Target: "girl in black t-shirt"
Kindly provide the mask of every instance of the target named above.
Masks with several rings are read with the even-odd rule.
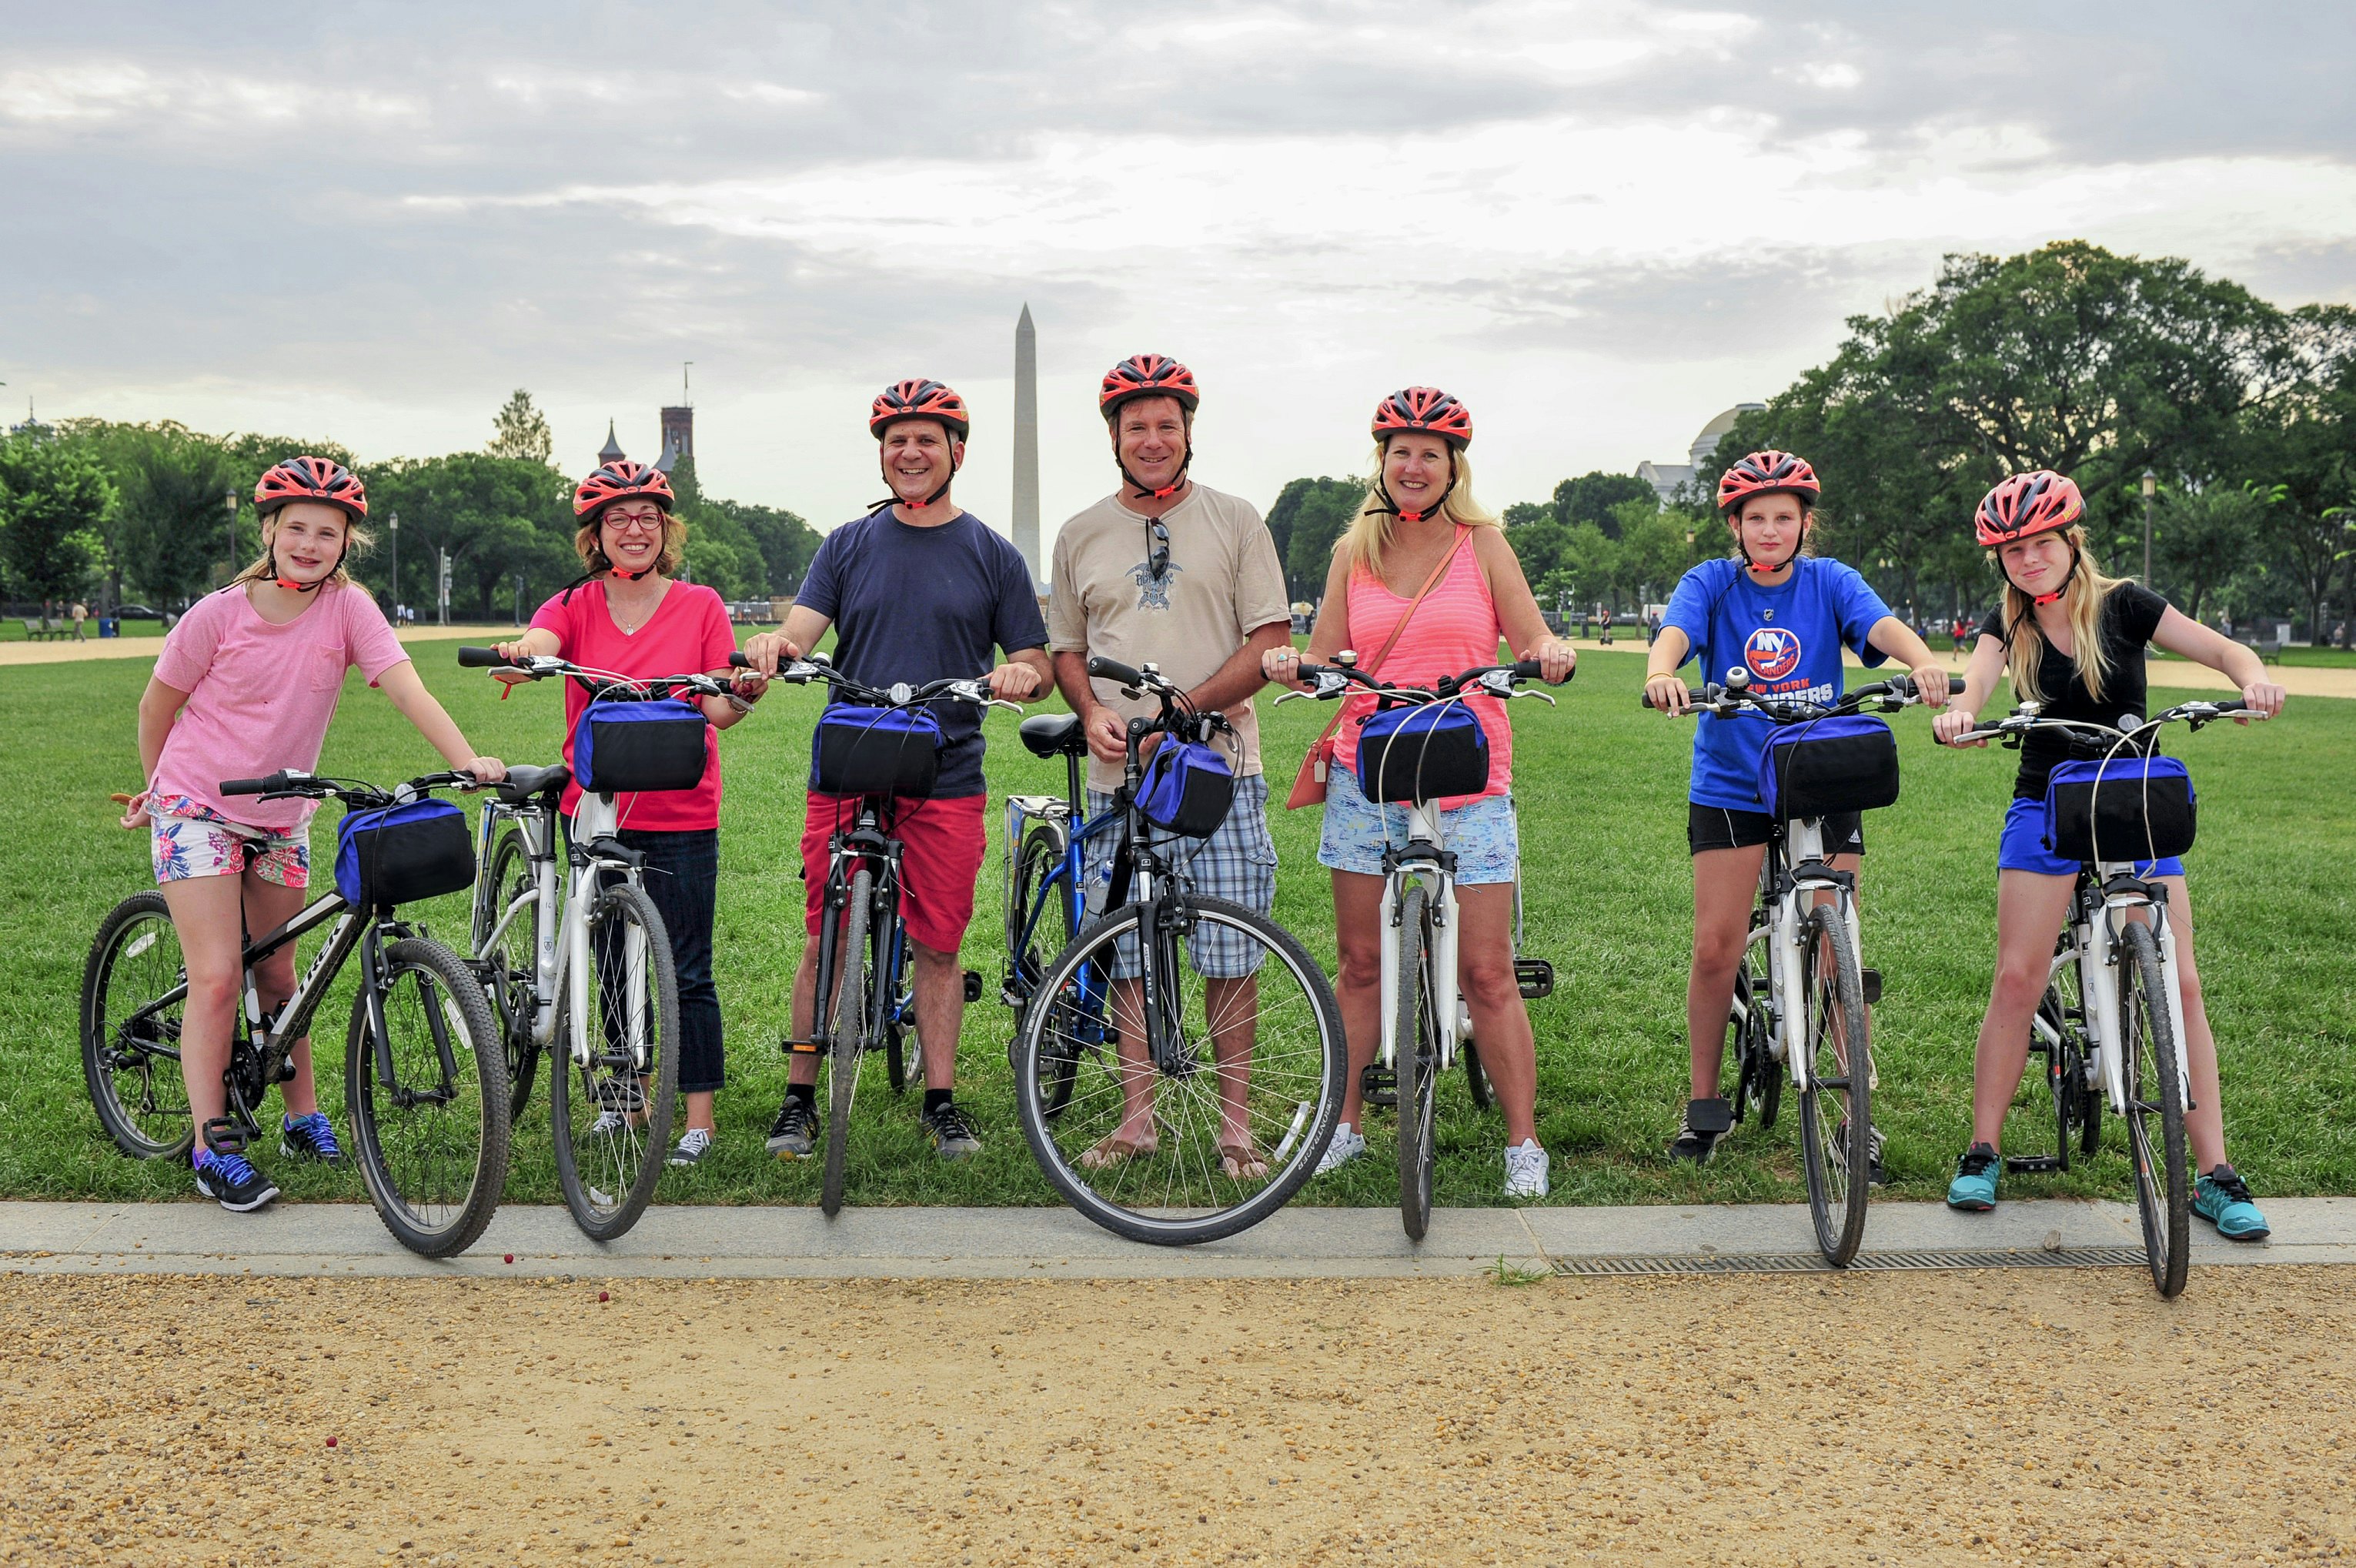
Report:
[[[2043,715],[2116,725],[2122,714],[2145,712],[2145,648],[2150,643],[2220,671],[2236,683],[2250,708],[2268,716],[2280,711],[2285,690],[2267,681],[2255,652],[2190,620],[2145,586],[2104,576],[2086,549],[2083,496],[2071,478],[2040,469],[2003,481],[1978,506],[1975,528],[2006,580],[2002,601],[1982,627],[1961,692],[1933,724],[1936,739],[1948,744],[1976,726],[1976,710],[1992,697],[1999,675],[2008,671],[2017,699],[2041,702]],[[1995,1207],[2001,1124],[2025,1068],[2032,1017],[2048,983],[2051,960],[2074,887],[2078,865],[2053,855],[2042,843],[2042,802],[2050,769],[2067,757],[2067,742],[2047,731],[2027,738],[1999,851],[1997,967],[1976,1047],[1972,1138],[1946,1198],[1958,1210],[1984,1211]],[[2173,857],[2136,867],[2168,889],[2180,977],[2185,1056],[2193,1102],[2185,1120],[2200,1175],[2193,1208],[2229,1239],[2255,1241],[2268,1235],[2267,1224],[2225,1156],[2215,1046],[2202,1001],[2183,866]]]

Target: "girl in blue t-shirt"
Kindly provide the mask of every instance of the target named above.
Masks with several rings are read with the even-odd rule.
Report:
[[[1869,667],[1893,656],[1909,667],[1931,706],[1945,704],[1948,675],[1919,637],[1898,619],[1857,572],[1837,561],[1804,554],[1821,488],[1810,465],[1791,454],[1769,450],[1749,454],[1726,468],[1719,484],[1719,504],[1734,538],[1735,556],[1702,564],[1685,575],[1672,595],[1647,664],[1645,695],[1664,714],[1682,714],[1690,704],[1680,668],[1692,655],[1707,681],[1723,682],[1732,667],[1747,670],[1751,693],[1793,701],[1830,703],[1846,690],[1841,651],[1849,648]],[[1688,838],[1695,885],[1694,951],[1687,989],[1690,1099],[1668,1153],[1676,1159],[1705,1164],[1731,1121],[1730,1105],[1719,1095],[1719,1069],[1738,967],[1745,947],[1752,901],[1772,823],[1755,784],[1770,725],[1759,719],[1703,717],[1697,721],[1689,795]],[[1825,843],[1834,866],[1855,873],[1863,850],[1860,818],[1850,813],[1825,820]],[[1870,1181],[1881,1181],[1881,1135],[1873,1132]]]

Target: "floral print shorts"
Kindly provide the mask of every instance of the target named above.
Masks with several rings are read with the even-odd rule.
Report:
[[[151,854],[155,877],[158,884],[208,876],[241,875],[251,867],[268,882],[296,889],[308,886],[307,826],[294,834],[232,822],[186,795],[162,795],[152,798],[145,806],[151,818]]]

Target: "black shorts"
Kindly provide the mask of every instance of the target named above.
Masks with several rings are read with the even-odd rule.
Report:
[[[1689,802],[1688,834],[1689,853],[1697,854],[1705,851],[1754,847],[1770,842],[1772,822],[1766,812],[1722,809]],[[1861,828],[1861,813],[1836,813],[1824,819],[1825,847],[1826,854],[1863,854],[1864,847]]]

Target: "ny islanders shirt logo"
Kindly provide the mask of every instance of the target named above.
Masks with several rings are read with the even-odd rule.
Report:
[[[1802,642],[1794,632],[1784,628],[1768,626],[1756,628],[1747,640],[1744,650],[1746,663],[1754,680],[1773,682],[1786,679],[1797,671],[1803,657]]]

